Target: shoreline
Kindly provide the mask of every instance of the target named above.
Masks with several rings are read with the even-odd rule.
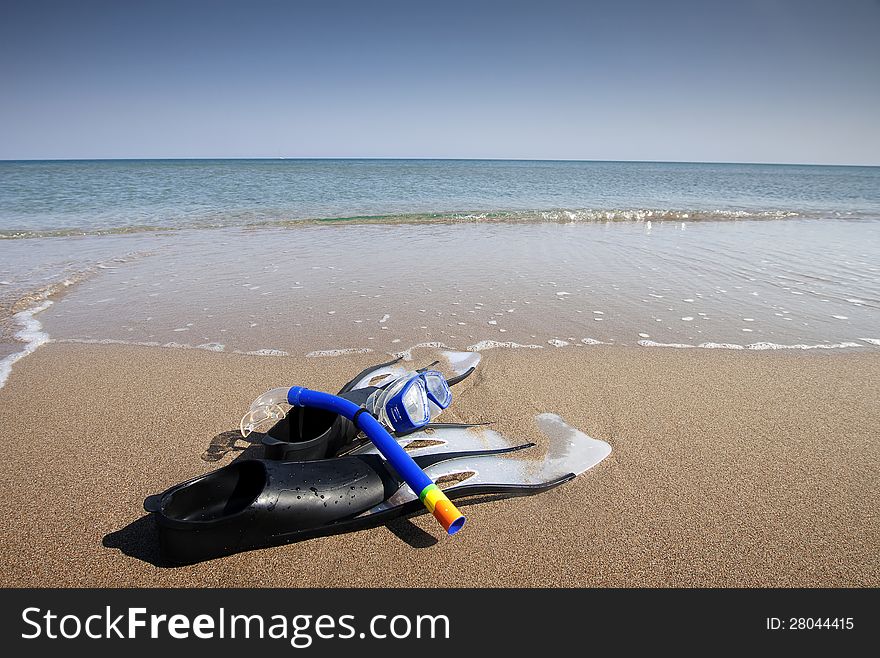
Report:
[[[849,353],[860,348],[880,347],[880,338],[864,338],[836,343],[806,343],[784,344],[763,341],[749,344],[707,342],[702,344],[662,343],[644,339],[628,343],[618,343],[587,338],[578,341],[548,340],[546,345],[528,344],[488,339],[461,348],[438,341],[421,342],[397,351],[387,351],[366,347],[343,347],[314,350],[299,355],[273,348],[250,350],[227,349],[222,343],[207,343],[195,345],[173,342],[164,344],[156,341],[127,341],[115,339],[100,339],[52,338],[34,316],[49,308],[55,301],[48,299],[33,307],[13,314],[12,319],[22,326],[14,335],[23,345],[19,351],[9,353],[0,360],[0,390],[4,387],[13,372],[12,366],[44,345],[80,345],[173,350],[191,350],[259,357],[286,357],[312,359],[324,359],[361,354],[372,354],[379,358],[384,357],[401,358],[405,361],[412,361],[412,352],[424,348],[430,348],[479,353],[499,349],[507,351],[580,348],[604,346],[622,348],[642,348],[672,350],[716,350],[742,352],[786,351],[793,352],[821,352],[831,350],[844,350]]]
[[[198,231],[171,237],[80,238],[75,257],[69,251],[70,243],[41,240],[34,250],[0,242],[9,262],[0,274],[0,358],[20,349],[12,335],[21,328],[11,313],[31,308],[53,286],[64,293],[47,295],[56,303],[37,317],[52,340],[176,347],[250,353],[323,354],[359,348],[394,355],[420,343],[442,342],[454,349],[480,350],[499,345],[553,347],[602,343],[721,349],[808,349],[825,344],[846,348],[880,343],[875,331],[880,303],[873,246],[880,224],[848,222],[834,227],[794,221],[731,226],[728,222],[655,230],[648,226],[516,226],[353,227],[345,231],[315,227],[307,232],[230,230],[221,235]],[[801,248],[795,256],[778,254],[773,244],[795,239]]]
[[[19,299],[11,307],[11,314],[6,319],[19,327],[12,330],[12,336],[21,346],[20,350],[8,352],[0,360],[0,390],[13,372],[12,366],[45,344],[95,345],[193,350],[263,357],[286,357],[323,358],[345,356],[356,354],[375,354],[411,360],[412,351],[422,348],[431,348],[477,352],[497,349],[514,350],[536,350],[605,346],[674,349],[693,349],[735,351],[799,351],[852,350],[860,348],[880,347],[880,338],[863,337],[835,342],[827,341],[816,343],[779,343],[768,341],[742,343],[709,341],[696,344],[690,343],[660,342],[643,338],[630,342],[605,341],[587,337],[578,340],[572,336],[567,340],[556,338],[546,340],[546,344],[520,343],[508,340],[483,339],[466,346],[450,345],[442,341],[432,340],[415,343],[404,349],[387,349],[366,347],[330,347],[308,351],[300,355],[272,347],[249,350],[229,349],[223,344],[211,341],[199,344],[152,341],[132,341],[110,338],[53,338],[35,316],[41,313],[73,291],[73,287],[98,270],[109,268],[100,262],[87,270],[80,271],[62,281],[50,284]],[[648,334],[638,333],[640,337]]]
[[[880,355],[872,350],[788,351],[664,350],[602,345],[589,349],[489,350],[472,378],[458,387],[452,409],[441,420],[488,421],[505,436],[540,442],[533,416],[549,411],[614,449],[608,459],[572,482],[538,496],[462,506],[471,522],[456,538],[441,537],[425,514],[366,531],[242,554],[190,567],[163,569],[147,562],[155,546],[141,506],[144,496],[231,462],[232,454],[210,463],[200,459],[213,438],[236,427],[239,416],[256,394],[278,384],[297,383],[333,391],[352,373],[381,360],[380,353],[339,355],[333,358],[261,357],[196,350],[158,350],[128,346],[49,343],[18,363],[0,395],[0,409],[10,466],[2,509],[6,517],[0,566],[4,586],[444,586],[443,570],[457,569],[459,583],[477,586],[877,586],[880,582],[880,494],[875,487],[880,466],[880,418],[874,404],[880,384]],[[415,363],[430,362],[437,352],[425,347],[414,351]],[[425,554],[445,569],[424,570]]]

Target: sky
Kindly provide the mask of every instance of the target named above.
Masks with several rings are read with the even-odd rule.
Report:
[[[880,0],[596,1],[315,1],[162,2],[0,0],[0,159],[215,157],[412,157],[880,164]]]

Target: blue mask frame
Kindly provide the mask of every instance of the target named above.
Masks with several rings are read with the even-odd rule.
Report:
[[[447,408],[452,400],[451,390],[443,374],[434,370],[409,375],[402,384],[393,381],[386,390],[393,391],[388,398],[384,400],[383,405],[387,419],[397,434],[407,434],[426,426],[431,420],[430,402],[442,409]]]

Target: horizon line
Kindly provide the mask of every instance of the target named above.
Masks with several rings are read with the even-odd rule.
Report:
[[[430,157],[370,156],[234,156],[230,157],[216,156],[209,157],[195,156],[181,156],[177,157],[61,158],[0,158],[0,163],[55,162],[123,162],[146,161],[241,161],[264,160],[268,161],[285,160],[301,161],[342,160],[381,161],[441,161],[484,162],[488,161],[503,162],[548,162],[662,164],[747,165],[789,166],[869,167],[873,168],[880,167],[880,163],[872,164],[806,162],[736,161],[709,160],[705,161],[690,160],[592,159],[566,158],[514,158],[488,157],[484,158]]]

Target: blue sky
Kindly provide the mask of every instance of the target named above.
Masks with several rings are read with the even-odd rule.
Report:
[[[801,1],[792,0],[559,2],[459,1],[174,2],[4,1],[0,23],[0,159],[158,157],[434,157],[786,162],[880,164],[880,4],[877,0]]]

